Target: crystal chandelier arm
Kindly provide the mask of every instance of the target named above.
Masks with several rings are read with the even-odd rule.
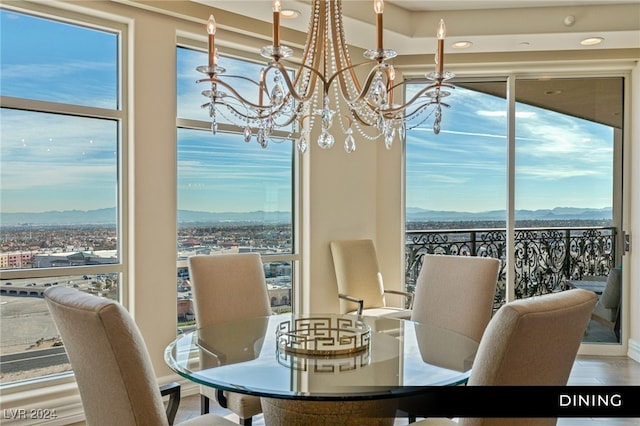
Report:
[[[260,112],[256,111],[256,114],[250,114],[246,112],[243,112],[230,102],[226,101],[216,101],[216,105],[220,105],[224,106],[229,110],[237,117],[241,118],[248,121],[257,121],[262,120],[272,115],[268,114],[261,115]],[[288,118],[284,123],[280,123],[278,127],[283,127],[288,125],[292,123],[296,119],[295,115]],[[238,101],[240,106],[246,107],[246,106],[236,99],[234,100]],[[208,104],[204,104],[203,107],[210,105]]]
[[[410,107],[424,94],[431,90],[439,91],[441,87],[445,87],[455,89],[455,87],[449,84],[445,83],[441,83],[437,82],[429,85],[419,91],[408,101],[401,105],[393,107],[386,108],[384,111],[385,115],[388,114],[393,114],[401,111],[406,110]],[[442,103],[440,99],[436,98],[430,97],[428,102],[425,103],[425,105],[435,104],[439,103],[444,106],[449,107],[449,105]],[[390,90],[393,90],[407,83],[405,81],[393,86]]]
[[[243,119],[243,120],[256,121],[271,117],[277,117],[283,115],[288,118],[285,122],[277,124],[280,127],[287,126],[296,120],[296,115],[288,116],[284,113],[290,104],[290,94],[286,95],[282,103],[277,105],[273,104],[265,105],[256,104],[243,97],[228,83],[216,78],[200,80],[203,81],[208,81],[226,88],[231,92],[231,95],[223,94],[222,96],[215,90],[207,91],[203,91],[203,95],[209,98],[211,101],[201,106],[223,105],[229,109],[234,115]],[[232,99],[244,108],[245,112],[239,110],[226,99]],[[229,77],[244,79],[256,85],[260,85],[252,80],[242,76],[226,76]],[[254,114],[248,112],[253,110]]]
[[[311,78],[310,85],[304,94],[298,93],[296,89],[297,77],[303,73],[299,69],[296,75],[296,81],[292,82],[286,69],[279,61],[271,64],[264,70],[267,71],[274,68],[280,71],[285,84],[289,90],[289,94],[298,102],[308,102],[313,96],[317,79],[320,78],[325,83],[324,76],[315,69],[304,64],[297,64],[301,69],[305,69],[313,73],[314,77]]]
[[[356,109],[350,109],[349,111],[352,115],[353,119],[365,126],[369,126],[373,125],[372,123],[366,120],[360,115]]]
[[[257,104],[248,100],[237,92],[230,84],[216,77],[215,77],[198,80],[197,82],[210,82],[223,87],[228,90],[232,93],[232,97],[236,99],[240,102],[248,106],[257,110],[264,110],[272,108],[274,105],[271,104],[267,105],[261,104]],[[261,92],[265,89],[257,82],[249,78],[243,76],[233,75],[228,75],[224,78],[235,78],[244,80],[249,82],[259,87]]]
[[[361,66],[370,65],[371,61],[353,65],[336,72],[329,80],[330,85],[335,78],[338,78],[342,94],[347,103],[353,103],[359,101],[365,101],[369,107],[375,110],[379,107],[372,103],[366,96],[370,89],[373,81],[378,72],[382,72],[385,74],[387,83],[385,84],[387,93],[389,93],[391,89],[389,89],[391,78],[391,71],[386,64],[382,63],[372,69],[368,74],[363,88],[361,90],[359,84],[355,85],[356,89],[359,91],[355,97],[350,98],[346,86],[346,80],[340,76],[347,71],[351,73],[354,69]],[[356,83],[357,79],[353,82]]]

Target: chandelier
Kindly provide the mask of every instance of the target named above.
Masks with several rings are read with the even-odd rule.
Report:
[[[429,83],[417,93],[402,104],[394,103],[394,91],[406,83],[395,83],[395,69],[387,61],[398,55],[394,50],[385,48],[383,44],[383,0],[374,0],[377,46],[364,52],[365,62],[352,64],[345,39],[341,0],[313,0],[307,39],[300,62],[287,61],[293,54],[292,49],[280,44],[280,22],[282,1],[273,0],[273,44],[261,48],[261,55],[268,60],[256,80],[240,75],[225,75],[226,70],[219,65],[218,51],[215,45],[216,22],[212,14],[207,22],[208,44],[208,65],[198,66],[197,71],[208,75],[197,83],[210,82],[211,88],[201,92],[208,100],[202,107],[208,109],[213,134],[217,133],[219,116],[241,128],[246,143],[254,138],[265,149],[275,130],[295,129],[299,131],[296,143],[301,154],[307,150],[312,129],[317,120],[322,124],[317,142],[321,148],[330,149],[335,143],[334,134],[340,132],[344,138],[344,149],[350,153],[356,149],[354,131],[371,141],[382,138],[388,150],[395,139],[403,140],[408,125],[419,125],[434,116],[433,133],[439,134],[443,107],[450,107],[441,100],[449,95],[453,86],[445,82],[455,75],[443,70],[445,26],[441,19],[437,31],[437,51],[435,55],[435,70],[424,75]],[[231,83],[240,81],[256,88],[250,100],[245,90],[239,90]],[[361,82],[355,72],[363,67],[370,67],[369,71]]]

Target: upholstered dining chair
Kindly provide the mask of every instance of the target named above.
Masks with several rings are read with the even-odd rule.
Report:
[[[229,254],[197,255],[188,258],[189,273],[192,287],[196,323],[199,328],[223,322],[241,319],[272,315],[262,260],[258,253],[233,253]],[[263,413],[259,397],[237,393],[217,390],[201,385],[201,413],[208,413],[210,399],[215,398],[221,406],[230,410],[240,418],[240,423],[246,426],[251,426],[253,416]]]
[[[61,286],[47,288],[44,297],[61,337],[75,376],[82,402],[87,426],[98,426],[127,425],[134,426],[151,425],[155,426],[172,425],[176,414],[180,398],[180,386],[175,384],[166,388],[171,389],[168,407],[164,406],[161,389],[158,385],[147,349],[137,326],[130,314],[118,302]],[[211,425],[218,426],[234,426],[233,422],[213,414],[208,414],[180,423],[181,426]]]
[[[459,333],[479,342],[492,315],[500,265],[500,260],[487,257],[481,257],[425,254],[423,258],[423,262],[416,283],[414,304],[411,316],[412,321],[436,325]]]
[[[382,316],[409,319],[411,315],[411,310],[413,303],[413,294],[407,292],[385,289],[382,275],[379,269],[377,255],[373,241],[369,239],[362,239],[358,240],[339,240],[331,241],[330,245],[336,277],[340,302],[340,314],[356,314],[370,316]],[[393,294],[402,296],[407,299],[406,308],[389,306],[386,304],[385,294]]]
[[[620,266],[612,269],[607,277],[606,284],[601,294],[599,295],[597,303],[592,314],[592,319],[597,321],[610,328],[619,340],[620,338],[620,327],[621,313],[620,309],[622,290],[622,271]]]
[[[433,325],[462,334],[476,342],[480,342],[485,329],[493,313],[493,306],[501,261],[496,258],[464,256],[425,254],[416,283],[414,304],[411,316],[412,321]],[[411,412],[411,403],[400,399],[399,410],[408,412],[409,421],[415,421],[415,417]]]
[[[596,294],[590,291],[581,289],[574,289],[562,292],[522,299],[508,303],[502,306],[491,319],[481,340],[468,383],[469,386],[565,386],[567,382],[591,314],[597,300]],[[458,423],[448,419],[436,418],[428,418],[410,425],[419,426],[551,426],[556,424],[557,418],[460,418]]]

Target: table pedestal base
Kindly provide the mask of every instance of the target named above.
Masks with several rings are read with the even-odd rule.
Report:
[[[394,399],[386,399],[355,401],[311,401],[268,398],[261,398],[261,402],[266,426],[393,426],[398,401]]]

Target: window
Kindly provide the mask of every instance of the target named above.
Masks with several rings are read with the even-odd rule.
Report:
[[[442,131],[436,137],[426,125],[407,131],[406,168],[406,219],[407,287],[414,285],[423,253],[433,253],[497,257],[503,260],[495,308],[508,301],[571,288],[573,280],[593,279],[605,282],[610,271],[621,265],[622,193],[622,130],[624,77],[605,77],[582,78],[515,78],[514,109],[510,110],[507,100],[507,81],[459,81],[450,102],[452,108],[444,111]],[[620,343],[615,328],[608,330],[591,321],[584,342]],[[508,161],[507,115],[514,114],[513,162]],[[507,205],[507,192],[512,190],[514,209],[510,212]],[[512,217],[513,235],[506,235],[508,217]],[[619,319],[612,313],[611,322],[619,328]],[[507,256],[510,239],[514,257]],[[512,180],[507,172],[510,167],[514,171]]]
[[[1,176],[0,247],[0,311],[1,321],[0,348],[2,355],[16,354],[23,359],[7,370],[3,367],[2,384],[58,373],[70,369],[55,327],[43,299],[43,293],[49,286],[67,286],[119,300],[122,290],[124,249],[120,216],[122,187],[125,176],[122,169],[124,114],[120,102],[124,76],[121,76],[121,37],[123,28],[72,13],[66,13],[64,21],[45,8],[38,8],[40,14],[2,8],[0,12],[2,57],[0,77],[1,112],[0,121],[2,135],[0,169]],[[52,361],[49,365],[34,367],[31,358],[45,355]]]
[[[207,101],[200,92],[208,88],[205,83],[195,85],[195,80],[202,77],[194,68],[207,62],[205,53],[182,47],[177,48],[178,102],[177,158],[178,164],[178,232],[177,241],[178,263],[177,285],[178,291],[178,322],[181,327],[192,324],[194,320],[186,259],[191,255],[254,251],[262,254],[272,307],[277,313],[292,310],[295,253],[293,217],[294,143],[283,133],[270,140],[265,150],[253,139],[247,144],[242,134],[220,113],[216,134],[212,134],[208,110],[199,107]],[[248,61],[224,57],[221,61],[229,73],[246,72],[257,76],[261,66]]]
[[[406,146],[406,281],[408,290],[413,290],[421,264],[421,254],[426,252],[442,254],[471,255],[486,253],[497,258],[502,255],[500,246],[492,244],[492,229],[504,229],[506,222],[505,206],[506,202],[506,102],[504,98],[492,95],[485,89],[501,82],[474,82],[473,86],[459,85],[445,101],[453,107],[443,110],[441,131],[437,136],[432,129],[433,118],[407,131]],[[408,96],[420,89],[421,84],[417,82],[408,85]]]

